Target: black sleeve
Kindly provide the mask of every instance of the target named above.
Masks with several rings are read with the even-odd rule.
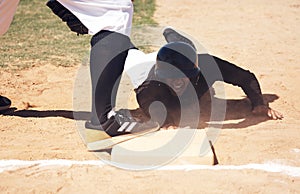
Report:
[[[264,105],[263,97],[261,91],[259,83],[255,75],[249,71],[241,68],[227,61],[221,59],[217,57],[209,55],[207,55],[203,57],[208,63],[202,65],[202,70],[206,73],[205,77],[210,77],[208,82],[209,82],[211,86],[215,81],[223,81],[230,84],[241,87],[242,89],[250,100],[252,104],[252,107],[255,107],[259,105]],[[215,71],[219,71],[219,75],[215,72]]]
[[[81,22],[76,16],[67,9],[56,0],[49,0],[46,4],[52,11],[54,14],[61,18],[63,22],[66,22],[71,31],[75,32],[78,34],[88,34],[88,29]]]

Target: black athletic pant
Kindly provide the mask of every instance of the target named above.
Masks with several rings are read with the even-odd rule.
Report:
[[[125,62],[129,49],[131,45],[129,37],[119,33],[108,31],[103,30],[93,36],[91,40],[91,44],[90,65],[90,70],[92,85],[92,116],[91,120],[92,124],[97,125],[104,125],[107,120],[107,115],[112,109],[115,105],[116,95],[120,80],[121,75],[123,71]]]

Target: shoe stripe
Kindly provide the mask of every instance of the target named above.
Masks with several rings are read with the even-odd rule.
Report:
[[[120,132],[124,131],[126,127],[131,123],[129,122],[124,122],[120,128],[119,127],[118,132]]]
[[[125,131],[126,132],[131,132],[131,131],[137,123],[138,122],[135,122],[131,123]]]

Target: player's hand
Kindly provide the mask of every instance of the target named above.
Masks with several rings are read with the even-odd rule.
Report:
[[[281,119],[283,118],[283,114],[281,114],[281,113],[277,111],[272,109],[269,107],[265,105],[261,105],[254,107],[254,108],[252,112],[257,115],[265,115],[274,120]]]

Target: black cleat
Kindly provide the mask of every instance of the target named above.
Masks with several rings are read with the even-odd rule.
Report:
[[[9,100],[9,99],[5,97],[0,95],[0,111],[3,111],[7,109],[11,106],[11,100]]]
[[[111,116],[107,122],[102,125],[94,125],[90,122],[86,122],[85,127],[86,135],[86,139],[88,150],[92,151],[104,149],[111,147],[114,145],[128,140],[145,134],[159,130],[160,127],[158,123],[150,120],[146,122],[141,122],[134,118],[129,116],[123,112],[117,111],[115,115]]]
[[[196,48],[192,41],[187,38],[184,36],[175,31],[174,29],[168,27],[164,29],[163,34],[163,35],[168,43],[173,42],[183,42],[188,44],[194,48],[196,51]]]

